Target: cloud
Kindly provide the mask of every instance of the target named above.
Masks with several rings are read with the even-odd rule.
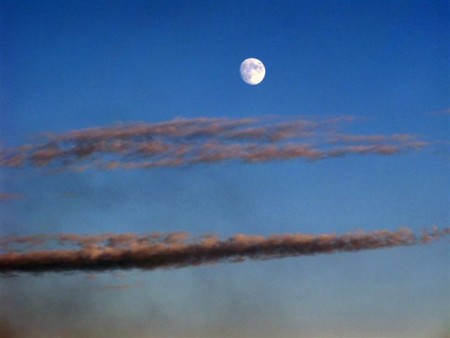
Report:
[[[158,123],[142,123],[76,130],[61,134],[48,133],[42,136],[41,142],[14,148],[5,148],[0,151],[0,167],[48,167],[56,169],[71,169],[75,170],[98,169],[103,170],[144,168],[173,167],[230,161],[239,161],[245,163],[254,163],[295,159],[317,160],[353,154],[367,154],[390,155],[423,148],[428,144],[412,134],[370,135],[346,134],[339,130],[343,124],[353,121],[351,117],[343,117],[323,119],[279,119],[267,118],[240,119],[212,118],[180,119]]]
[[[22,197],[22,196],[18,194],[4,193],[0,193],[0,202],[4,202],[14,200],[21,199]]]
[[[450,108],[445,108],[447,109],[443,109],[438,111],[434,111],[429,114],[436,115],[441,115],[445,116],[446,115],[450,115]]]
[[[330,234],[313,235],[301,234],[284,234],[267,236],[237,234],[223,241],[213,234],[196,239],[190,239],[187,233],[157,234],[142,235],[132,234],[105,234],[93,236],[83,236],[71,234],[65,234],[18,237],[11,236],[3,239],[2,250],[6,253],[0,254],[0,272],[5,276],[15,273],[26,272],[36,273],[51,272],[87,271],[94,272],[133,269],[151,270],[161,268],[176,268],[221,262],[241,262],[247,259],[259,260],[320,254],[346,252],[421,244],[425,244],[450,234],[450,227],[440,230],[435,227],[430,231],[424,231],[421,236],[416,236],[409,228],[403,228],[396,231],[381,230],[367,233],[361,231],[342,235]],[[74,249],[53,248],[56,244],[74,246]],[[26,251],[21,247],[26,245]]]

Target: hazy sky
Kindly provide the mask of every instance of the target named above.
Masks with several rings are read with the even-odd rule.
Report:
[[[450,222],[449,111],[449,2],[441,1],[4,1],[0,1],[0,75],[1,149],[12,149],[27,159],[21,166],[7,165],[1,168],[0,197],[1,235],[139,233],[187,231],[195,237],[213,233],[225,239],[238,233],[265,235],[289,233],[320,234],[399,229],[405,225],[417,234],[433,226],[448,227]],[[22,274],[9,278],[1,277],[0,329],[9,337],[187,337],[449,337],[450,298],[449,238],[427,245],[239,263],[221,263],[179,269],[139,270],[96,273],[66,273]],[[264,147],[265,160],[254,162],[253,141],[240,138],[237,146],[246,148],[245,154],[221,146],[235,142],[210,132],[199,141],[191,136],[174,141],[165,135],[150,139],[212,148],[227,161],[197,160],[200,152],[189,155],[196,164],[108,170],[94,164],[107,158],[94,152],[105,145],[99,141],[88,143],[97,150],[75,159],[75,164],[89,165],[85,171],[71,170],[59,155],[44,164],[40,150],[53,150],[54,142],[42,136],[51,133],[63,138],[92,127],[101,132],[115,126],[147,125],[177,121],[197,122],[201,118],[223,127],[223,118],[233,123],[253,119],[249,127],[263,127],[265,135],[284,123],[307,121],[318,125],[313,134],[280,141],[258,142],[257,147],[309,144],[308,156],[278,155]],[[240,62],[249,57],[259,58],[266,65],[266,77],[260,85],[250,87],[239,78]],[[142,161],[138,151],[127,157],[118,151],[120,162]],[[346,156],[330,156],[336,147]],[[162,152],[163,160],[176,155]]]

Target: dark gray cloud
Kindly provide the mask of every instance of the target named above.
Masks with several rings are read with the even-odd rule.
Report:
[[[72,234],[65,234],[19,237],[10,236],[3,238],[1,245],[4,253],[0,255],[0,273],[7,274],[22,272],[40,273],[45,272],[102,271],[124,269],[138,269],[151,270],[159,268],[176,268],[220,262],[241,262],[247,259],[261,260],[326,253],[348,252],[428,243],[450,234],[450,227],[440,230],[435,227],[430,231],[424,231],[421,236],[415,236],[410,229],[405,228],[395,231],[380,230],[367,233],[363,232],[348,233],[343,235],[327,234],[318,235],[292,234],[273,235],[266,237],[255,235],[238,234],[222,241],[215,235],[207,235],[197,239],[190,239],[187,233],[181,232],[166,234],[155,233],[147,235],[125,234],[106,234],[91,236],[83,236]],[[61,245],[75,248],[62,250]]]

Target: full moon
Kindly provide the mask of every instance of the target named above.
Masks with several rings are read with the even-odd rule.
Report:
[[[240,70],[240,74],[243,80],[248,84],[252,85],[256,85],[263,81],[265,74],[265,67],[263,63],[259,60],[255,58],[248,58],[241,63]]]

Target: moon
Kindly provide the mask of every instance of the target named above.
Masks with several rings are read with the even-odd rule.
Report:
[[[262,82],[265,76],[265,67],[263,63],[259,60],[255,58],[248,58],[241,63],[240,69],[240,73],[242,80],[248,84],[252,85],[256,85]]]

